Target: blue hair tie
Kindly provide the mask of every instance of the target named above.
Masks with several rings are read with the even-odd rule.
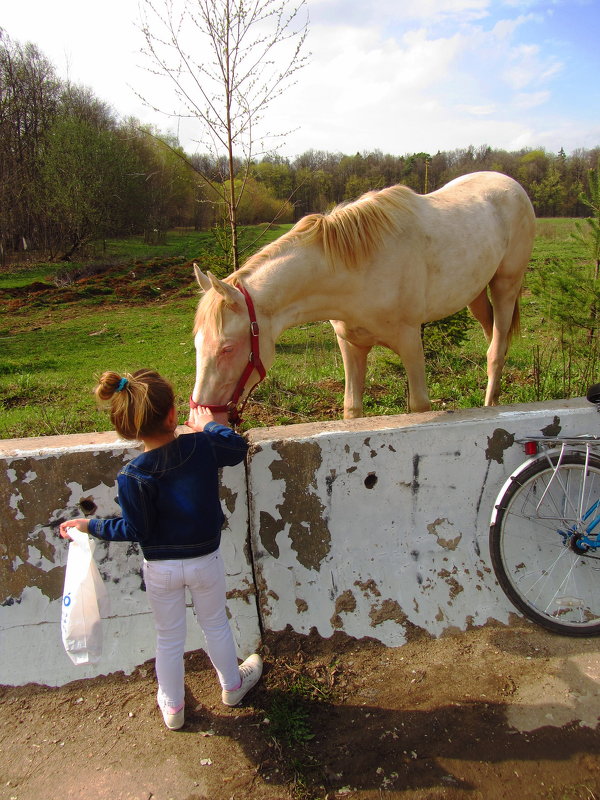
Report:
[[[119,392],[123,390],[128,383],[128,379],[123,377],[124,378],[121,378],[115,390],[115,392]]]

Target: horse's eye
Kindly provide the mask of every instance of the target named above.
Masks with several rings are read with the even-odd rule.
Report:
[[[221,351],[223,354],[227,354],[233,352],[233,346],[224,346]]]

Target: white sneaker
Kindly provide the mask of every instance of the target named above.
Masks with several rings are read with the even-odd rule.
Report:
[[[257,654],[253,654],[246,659],[239,667],[241,680],[241,684],[238,689],[228,691],[223,689],[222,696],[222,702],[228,706],[234,706],[238,705],[247,693],[253,688],[260,678],[262,673],[263,665],[261,657]]]
[[[158,690],[157,701],[163,717],[166,727],[171,730],[177,730],[181,728],[185,721],[185,709],[184,704],[178,709],[168,706],[160,689]]]

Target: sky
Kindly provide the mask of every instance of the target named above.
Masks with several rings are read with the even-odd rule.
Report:
[[[311,55],[308,64],[295,75],[296,82],[269,105],[267,122],[272,133],[290,132],[280,140],[279,154],[291,158],[311,150],[350,154],[377,150],[394,155],[454,150],[485,145],[510,151],[540,147],[552,153],[600,146],[600,58],[597,37],[600,26],[599,0],[308,0],[309,30],[304,50]],[[122,118],[131,116],[178,136],[188,152],[207,150],[196,144],[200,134],[188,122],[158,114],[139,98],[156,99],[160,81],[145,68],[138,0],[51,0],[0,0],[0,25],[14,42],[33,42],[54,65],[60,77],[88,87]]]

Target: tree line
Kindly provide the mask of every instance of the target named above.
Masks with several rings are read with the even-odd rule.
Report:
[[[203,229],[226,227],[227,212],[221,201],[224,184],[231,180],[225,161],[210,155],[187,154],[175,137],[141,125],[133,117],[119,121],[109,105],[96,97],[91,90],[59,79],[52,64],[34,44],[15,42],[0,28],[0,264],[13,251],[30,248],[50,258],[68,260],[89,241],[101,238],[143,233],[150,239],[163,231],[181,226]],[[448,152],[390,155],[377,150],[350,155],[312,150],[291,159],[275,154],[256,160],[234,180],[244,182],[238,213],[238,225],[272,221],[291,222],[310,212],[322,212],[371,190],[402,183],[421,193],[433,191],[459,175],[479,170],[498,170],[518,180],[527,191],[539,216],[588,216],[589,210],[581,199],[587,187],[590,170],[598,164],[600,148],[552,154],[542,149],[524,149],[517,152],[474,146]]]

